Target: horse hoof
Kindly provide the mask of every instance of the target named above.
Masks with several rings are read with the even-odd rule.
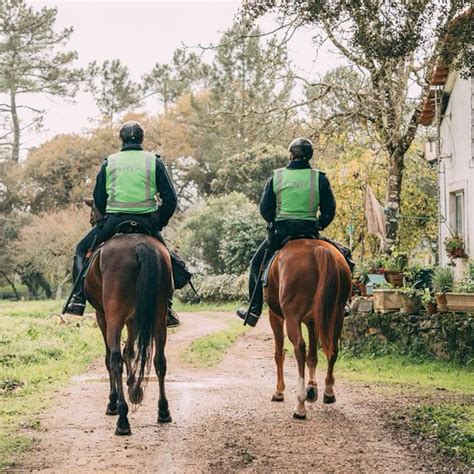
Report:
[[[274,394],[272,397],[271,401],[274,402],[283,402],[284,400],[284,396],[283,394],[279,395]]]
[[[313,403],[317,400],[318,394],[317,388],[312,386],[308,386],[306,389],[306,393],[307,399],[308,402]]]
[[[107,407],[105,414],[108,416],[113,416],[118,414],[118,412],[117,407],[113,408]]]
[[[125,428],[121,428],[118,426],[117,426],[115,431],[115,435],[120,436],[127,436],[131,435],[131,431],[130,427]]]
[[[293,414],[293,418],[295,419],[302,420],[306,419],[306,414],[299,414],[295,412]]]
[[[336,397],[334,395],[330,395],[324,394],[323,399],[323,403],[326,404],[331,404],[336,402]]]
[[[159,414],[158,417],[158,423],[170,423],[172,420],[172,418],[168,412],[167,414],[163,415]]]
[[[136,404],[136,405],[140,404],[143,400],[144,393],[142,388],[140,387],[133,387],[129,389],[129,399],[132,404]]]

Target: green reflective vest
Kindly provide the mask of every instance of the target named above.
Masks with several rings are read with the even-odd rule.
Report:
[[[158,203],[154,196],[157,191],[156,184],[156,158],[154,154],[139,150],[128,150],[119,152],[108,157],[106,171],[106,190],[108,195],[106,213],[134,213],[139,214],[152,212],[157,210]]]
[[[273,190],[276,196],[277,203],[276,212],[276,221],[287,219],[300,219],[316,221],[320,198],[319,187],[319,171],[312,169],[292,169],[282,168],[273,171]]]

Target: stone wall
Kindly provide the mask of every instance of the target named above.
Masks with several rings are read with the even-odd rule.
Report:
[[[391,347],[399,351],[413,355],[430,355],[464,364],[474,365],[474,314],[442,313],[431,316],[425,315],[409,315],[397,313],[355,313],[345,318],[341,343],[343,347],[355,353],[380,351]]]

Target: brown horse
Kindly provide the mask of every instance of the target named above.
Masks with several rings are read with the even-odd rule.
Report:
[[[299,376],[297,392],[297,404],[294,413],[295,418],[302,419],[306,417],[305,401],[315,402],[317,398],[317,388],[315,376],[317,361],[317,342],[318,338],[328,361],[328,365],[323,402],[328,403],[335,402],[333,369],[338,355],[338,342],[342,328],[344,316],[344,306],[351,293],[351,272],[342,254],[331,244],[318,240],[301,239],[288,242],[276,257],[271,266],[265,294],[269,307],[270,321],[275,339],[275,359],[277,367],[277,385],[272,401],[283,401],[285,384],[283,378],[284,346],[284,323],[297,360]],[[306,344],[301,331],[301,323],[305,324],[308,330],[309,348],[306,356]],[[307,361],[309,372],[308,385],[305,389],[305,365]]]
[[[122,234],[109,239],[93,257],[85,282],[85,292],[88,300],[96,310],[97,321],[103,335],[106,349],[105,364],[109,372],[110,384],[109,402],[105,414],[119,416],[115,433],[119,435],[127,435],[131,433],[128,417],[128,406],[125,398],[122,380],[123,361],[126,365],[129,401],[134,404],[140,404],[143,398],[142,384],[147,370],[150,366],[152,357],[159,382],[158,422],[169,422],[171,419],[165,392],[166,357],[165,357],[167,305],[172,289],[171,263],[169,253],[165,246],[156,239],[146,235],[136,234]],[[125,325],[127,329],[127,338],[122,357],[121,346],[121,332]],[[153,345],[156,352],[153,358]]]

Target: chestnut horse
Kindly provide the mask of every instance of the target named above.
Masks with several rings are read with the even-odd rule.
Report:
[[[161,242],[151,236],[139,234],[122,234],[109,239],[93,257],[85,281],[85,292],[88,300],[96,310],[97,321],[103,335],[106,349],[105,364],[109,373],[110,383],[109,402],[106,411],[107,415],[118,415],[116,435],[127,435],[131,433],[129,422],[127,417],[128,409],[122,382],[123,361],[126,365],[129,401],[133,404],[140,404],[143,398],[142,384],[152,358],[159,382],[158,422],[171,422],[165,391],[166,360],[164,352],[167,333],[166,323],[167,313],[167,303],[172,291],[171,261],[168,250]],[[121,348],[121,335],[123,327],[127,326],[127,338],[122,357]],[[156,352],[153,358],[153,345]]]
[[[315,376],[317,361],[317,344],[318,338],[328,361],[328,366],[323,400],[324,404],[335,402],[333,369],[338,355],[338,342],[343,324],[345,304],[351,294],[351,271],[342,254],[330,243],[319,240],[302,239],[288,242],[275,258],[270,269],[265,294],[269,307],[270,322],[275,338],[275,359],[277,367],[277,385],[272,401],[282,401],[285,386],[283,376],[284,350],[284,322],[289,339],[293,345],[298,366],[299,378],[297,392],[297,403],[294,413],[295,418],[302,419],[306,417],[305,401],[315,402],[317,398],[317,388]],[[301,328],[302,322],[307,326],[309,343],[308,353],[306,356],[306,345]],[[305,389],[305,365],[306,361],[309,369],[308,385]]]

